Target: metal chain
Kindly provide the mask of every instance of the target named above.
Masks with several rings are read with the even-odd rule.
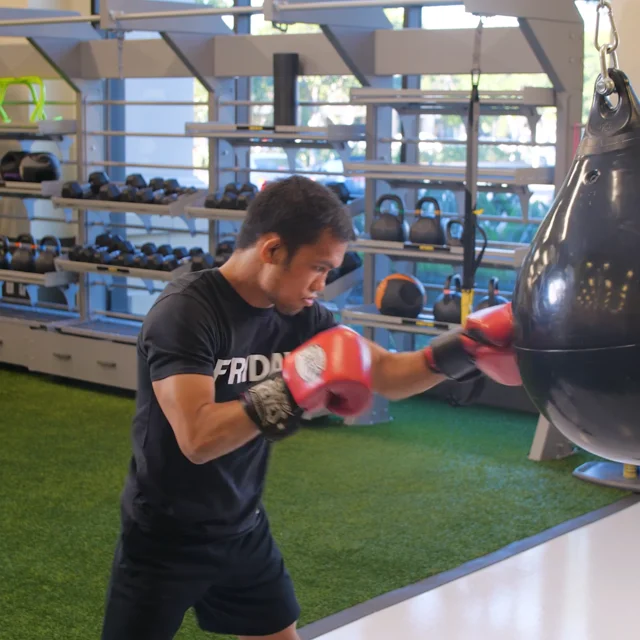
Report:
[[[616,51],[619,45],[619,37],[613,14],[613,10],[611,4],[606,0],[599,0],[596,12],[596,23],[594,44],[599,53],[600,59],[600,69],[601,73],[596,84],[596,88],[597,92],[604,96],[611,95],[615,90],[615,84],[609,75],[609,68],[618,69],[618,60]],[[600,28],[601,10],[607,10],[610,24],[610,32],[613,42],[608,42],[600,45]]]

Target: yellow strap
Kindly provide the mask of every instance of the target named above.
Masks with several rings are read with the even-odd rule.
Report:
[[[469,316],[472,311],[473,304],[474,290],[465,290],[463,289],[461,293],[461,321],[462,325],[464,325],[468,316]]]

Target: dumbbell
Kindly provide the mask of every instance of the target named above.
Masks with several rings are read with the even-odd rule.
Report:
[[[241,190],[237,197],[236,204],[236,208],[240,210],[246,210],[250,204],[258,194],[258,187],[251,183],[245,183],[241,188]]]
[[[119,201],[122,193],[121,188],[117,184],[113,183],[107,183],[100,188],[98,196],[99,200],[110,201]]]
[[[89,177],[89,182],[85,184],[81,184],[76,181],[64,182],[61,194],[63,198],[80,199],[87,199],[96,198],[99,194],[102,187],[110,182],[108,175],[104,172],[93,172]]]
[[[159,252],[158,251],[157,246],[152,242],[148,242],[141,246],[140,250],[143,254],[147,256],[152,255]]]
[[[165,196],[164,190],[154,190],[150,186],[138,190],[135,195],[136,199],[136,202],[143,204],[156,204],[160,202]]]
[[[61,244],[59,238],[52,235],[43,237],[40,243],[40,249],[34,261],[35,272],[42,274],[56,271],[54,259],[60,256],[61,252]]]
[[[0,269],[4,270],[6,269],[10,269],[12,256],[9,249],[9,239],[5,236],[0,236]]]
[[[147,256],[147,268],[156,270],[169,271],[173,271],[178,265],[178,259],[172,254],[163,255],[158,253]]]
[[[68,254],[68,258],[73,261],[84,262],[91,262],[95,246],[87,245],[75,245]]]
[[[180,194],[181,187],[179,183],[176,179],[168,179],[164,181],[162,187],[167,195],[175,194],[178,195]]]
[[[135,188],[136,190],[146,188],[147,186],[146,180],[144,178],[141,174],[131,174],[126,177],[125,185]]]
[[[12,251],[11,267],[14,271],[29,272],[33,272],[35,267],[34,263],[37,253],[37,246],[34,237],[30,234],[21,234],[14,243],[9,243],[9,247]]]
[[[137,202],[137,194],[139,190],[138,188],[132,185],[125,185],[121,190],[120,196],[119,198],[120,202],[134,203]]]
[[[204,207],[214,209],[221,208],[220,204],[222,197],[222,195],[219,191],[211,194],[208,194],[206,198],[204,203]]]
[[[172,253],[176,258],[177,260],[181,260],[189,256],[190,254],[188,250],[183,246],[179,246],[181,247],[176,247],[172,249]]]
[[[191,271],[194,272],[213,268],[215,265],[215,260],[212,254],[203,252],[199,254],[193,255],[191,262]]]
[[[214,262],[215,267],[220,267],[226,263],[226,262],[231,256],[235,248],[235,243],[230,240],[228,241],[224,241],[219,243],[217,247]]]

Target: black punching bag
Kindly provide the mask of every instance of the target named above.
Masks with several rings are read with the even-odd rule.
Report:
[[[567,177],[550,210],[537,232],[520,272],[513,297],[516,350],[524,386],[539,411],[570,440],[590,452],[613,461],[636,465],[640,463],[640,105],[626,75],[612,68],[609,73],[615,83],[618,101],[614,108],[601,94],[595,93],[585,133]]]

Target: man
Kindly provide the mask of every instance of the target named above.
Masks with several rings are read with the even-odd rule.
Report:
[[[374,391],[395,400],[422,392],[447,378],[460,380],[479,375],[480,368],[503,383],[519,383],[510,344],[511,328],[510,308],[494,308],[468,324],[466,333],[452,332],[433,341],[431,347],[421,352],[391,354],[347,328],[337,326],[332,314],[314,299],[324,287],[327,273],[340,265],[354,233],[350,216],[333,192],[310,180],[296,176],[270,184],[251,204],[237,239],[236,250],[223,268],[192,273],[168,285],[146,317],[138,342],[138,381],[137,410],[133,424],[133,455],[122,499],[122,529],[114,559],[103,628],[103,640],[169,640],[177,633],[187,609],[194,607],[201,629],[216,633],[274,640],[298,640],[296,629],[299,610],[291,580],[272,536],[261,501],[271,443],[296,434],[304,410],[326,409],[340,416],[354,416],[365,410]]]

